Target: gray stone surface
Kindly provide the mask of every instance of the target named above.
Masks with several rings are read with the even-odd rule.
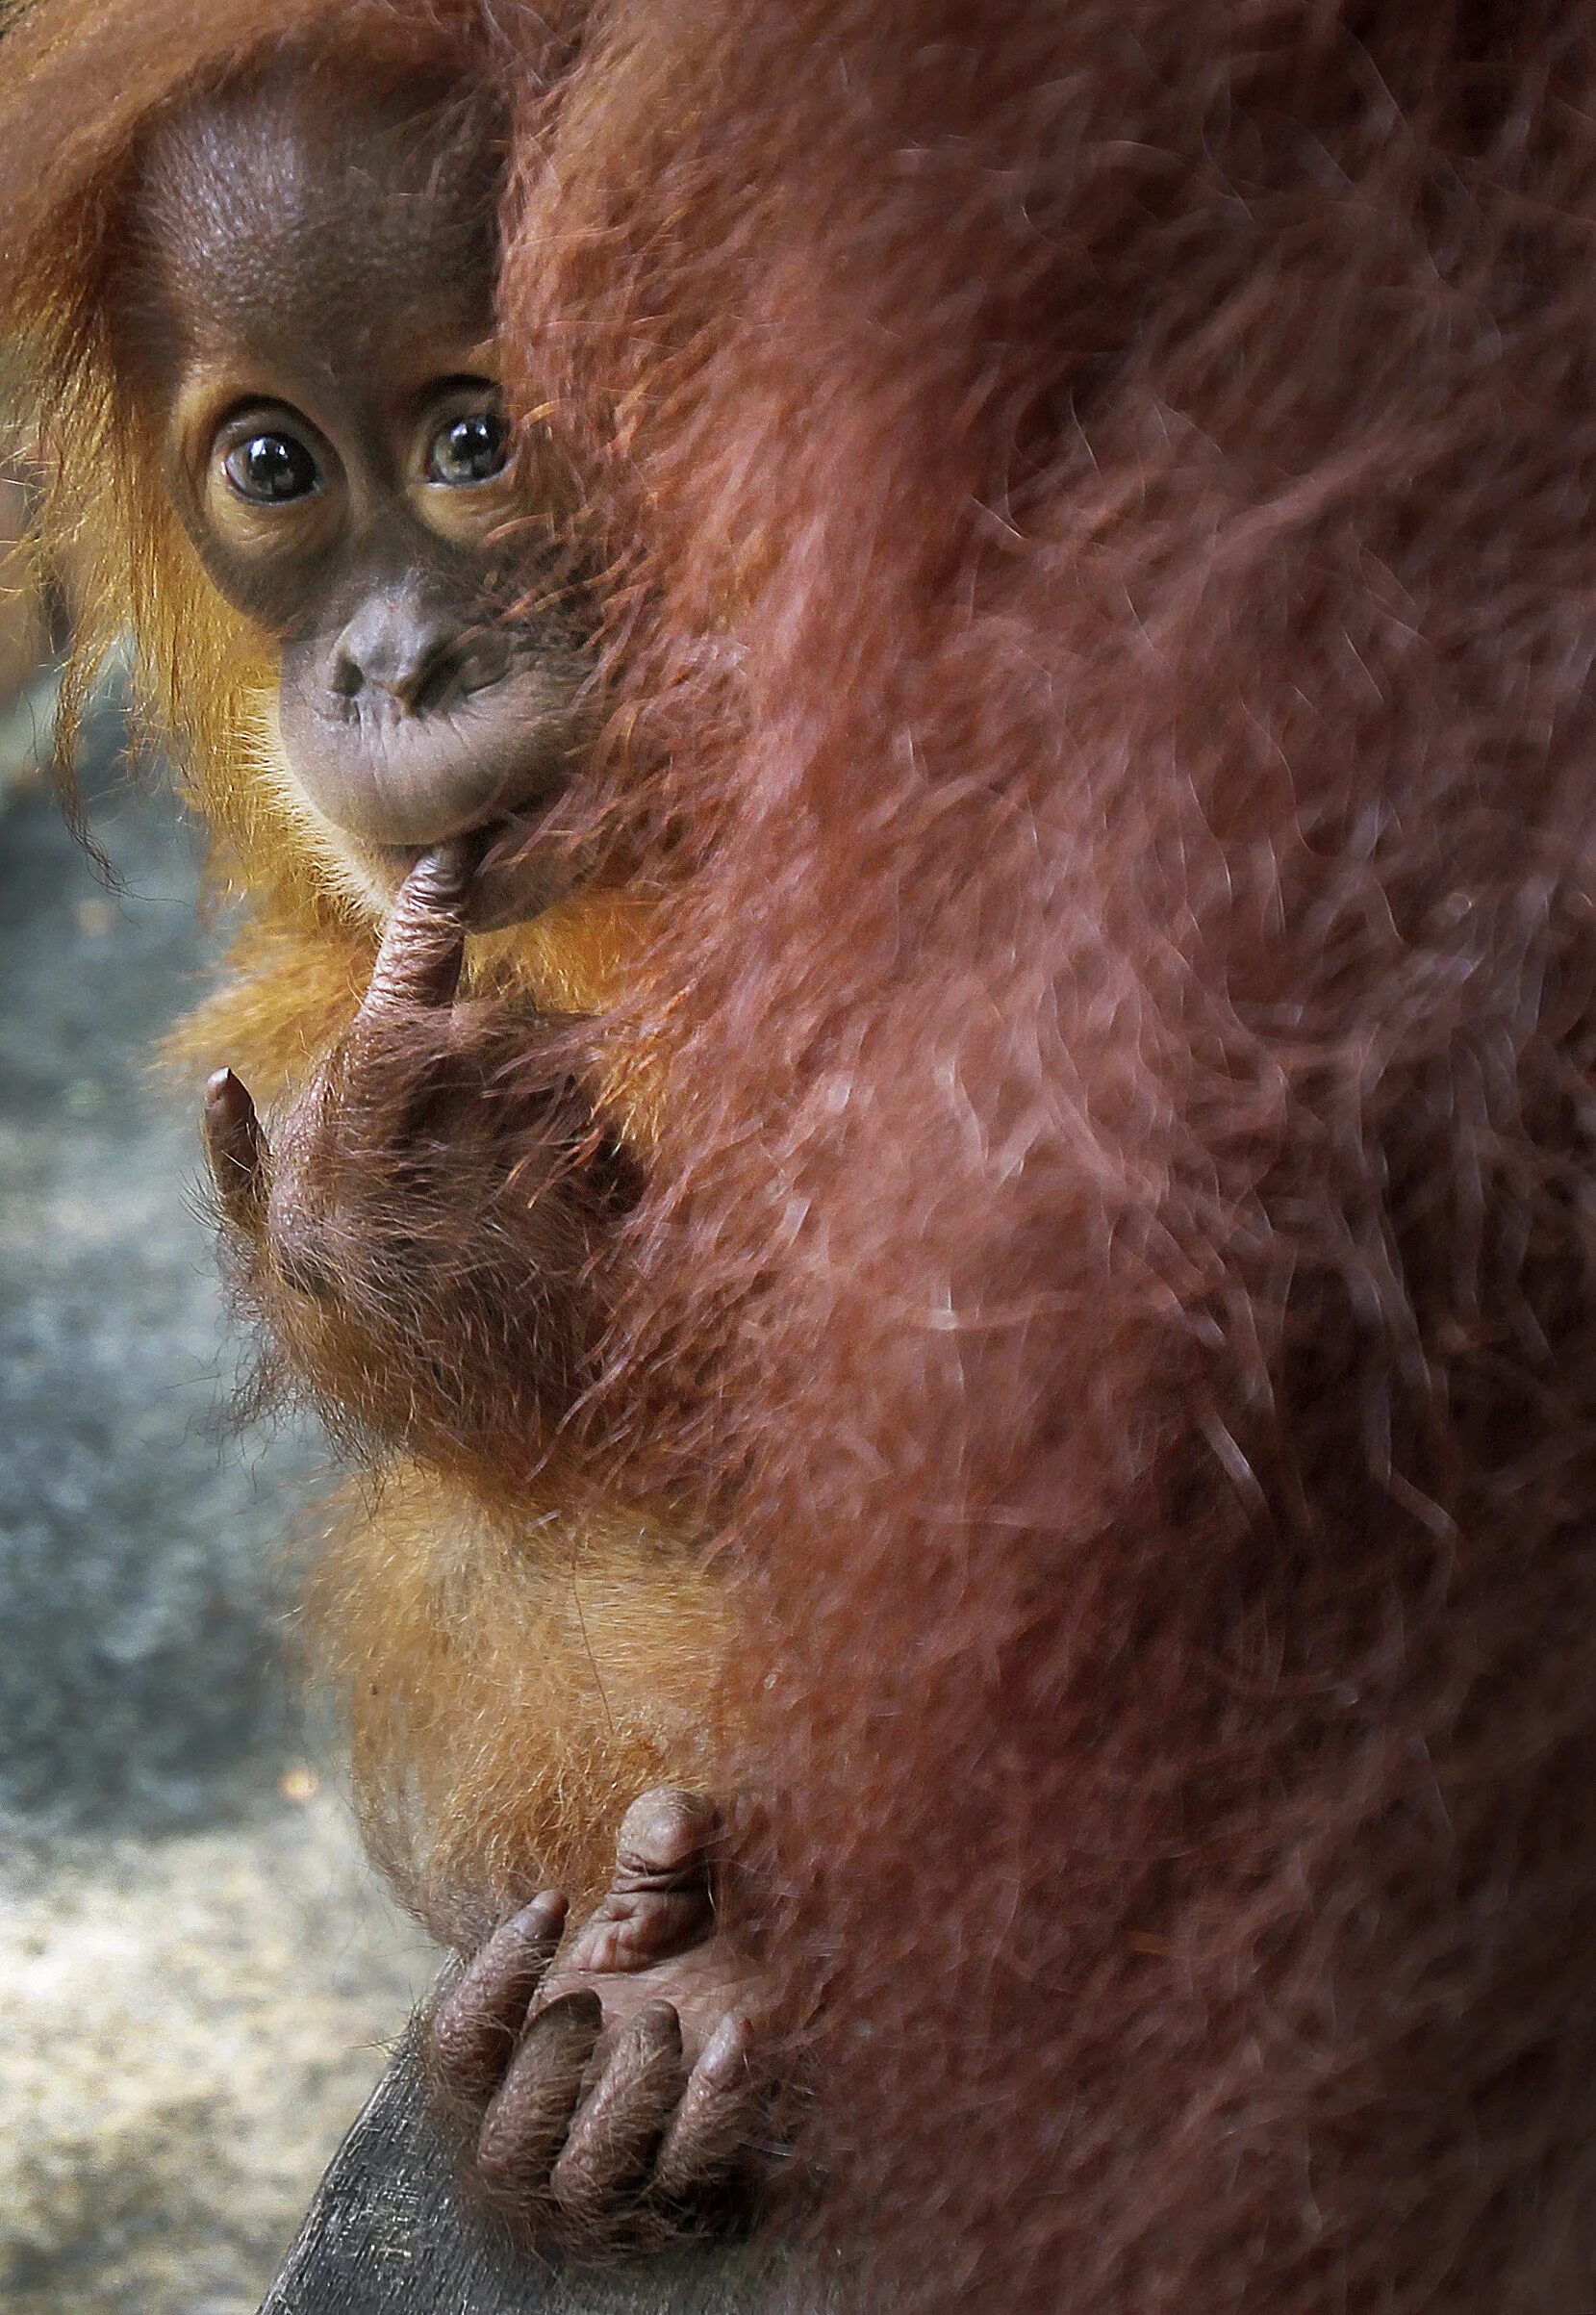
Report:
[[[229,1433],[224,1416],[238,1355],[219,1308],[207,1233],[192,1209],[198,1161],[192,1123],[149,1078],[152,1043],[192,996],[203,962],[191,843],[154,782],[132,788],[117,773],[115,717],[95,730],[87,778],[93,828],[126,888],[107,891],[38,786],[0,780],[0,2300],[7,2315],[250,2315],[293,2234],[324,2165],[374,2080],[434,1958],[388,1908],[358,1855],[345,1805],[324,1778],[326,1747],[298,1719],[280,1673],[280,1550],[318,1449],[304,1436]]]
[[[276,2269],[342,2134],[367,2091],[429,1966],[388,1914],[354,1848],[345,1814],[337,1801],[320,1796],[302,1807],[266,1801],[245,1820],[149,1841],[124,1837],[15,1858],[0,1877],[0,2298],[7,2315],[250,2315]]]

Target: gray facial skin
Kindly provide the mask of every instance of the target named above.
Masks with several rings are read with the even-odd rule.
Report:
[[[353,97],[303,76],[287,89],[242,89],[204,102],[162,131],[147,157],[139,198],[140,247],[122,325],[162,414],[165,476],[177,510],[214,583],[281,651],[279,724],[287,764],[312,811],[342,834],[367,881],[392,893],[423,849],[477,831],[490,860],[471,917],[478,926],[534,913],[556,893],[536,841],[582,748],[591,660],[555,531],[571,499],[570,481],[511,457],[494,371],[493,312],[500,164],[497,126],[445,96]]]

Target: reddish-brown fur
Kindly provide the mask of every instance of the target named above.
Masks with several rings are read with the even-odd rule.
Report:
[[[605,1388],[613,1460],[636,1488],[712,1500],[740,1590],[749,1899],[815,2077],[832,2230],[867,2261],[856,2303],[1090,2315],[1222,2307],[1271,2315],[1574,2315],[1596,2273],[1596,1684],[1590,1075],[1596,1053],[1589,733],[1596,460],[1596,25],[1583,9],[1129,0],[763,10],[617,0],[543,92],[545,31],[527,29],[529,115],[504,310],[529,400],[553,393],[612,521],[618,746],[595,795],[671,890],[611,1021],[664,1088]],[[386,15],[347,7],[342,38],[389,38]],[[215,41],[248,42],[257,12],[239,6]]]

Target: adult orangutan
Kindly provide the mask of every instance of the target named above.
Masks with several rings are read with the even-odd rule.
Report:
[[[291,34],[377,61],[476,40],[516,105],[498,336],[508,406],[549,425],[580,488],[597,616],[594,728],[562,803],[572,856],[651,904],[621,925],[582,1085],[643,1161],[600,1217],[605,1291],[577,1395],[580,1487],[667,1512],[657,1549],[679,1571],[711,1537],[735,1607],[727,1696],[690,1779],[742,1802],[723,1921],[764,1971],[813,2086],[827,2226],[854,2254],[859,2306],[966,2307],[1565,2315],[1590,2299],[1596,2009],[1583,1945],[1596,1911],[1589,1087],[1596,1011],[1587,763],[1596,22],[1562,7],[1129,6],[676,8],[624,1],[555,12],[301,8],[93,13],[93,40],[17,48],[35,112],[86,125],[4,183],[9,243],[77,315],[103,310],[96,235],[143,123]],[[276,1050],[291,1044],[327,950],[355,938],[304,898],[259,1000]],[[300,852],[279,817],[243,872],[271,907]]]

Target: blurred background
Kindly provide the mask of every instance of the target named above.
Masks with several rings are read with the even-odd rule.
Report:
[[[114,690],[93,711],[81,768],[89,829],[120,883],[110,888],[67,830],[43,776],[63,606],[38,597],[15,550],[27,501],[24,476],[0,466],[0,2308],[17,2315],[251,2315],[340,2137],[361,2103],[435,1961],[385,1900],[360,1858],[331,1741],[293,1702],[283,1669],[291,1635],[285,1561],[322,1457],[305,1430],[230,1427],[227,1409],[244,1349],[221,1312],[208,1229],[198,1215],[196,1119],[151,1066],[159,1037],[198,993],[226,929],[197,921],[197,844],[153,766],[129,767]]]

